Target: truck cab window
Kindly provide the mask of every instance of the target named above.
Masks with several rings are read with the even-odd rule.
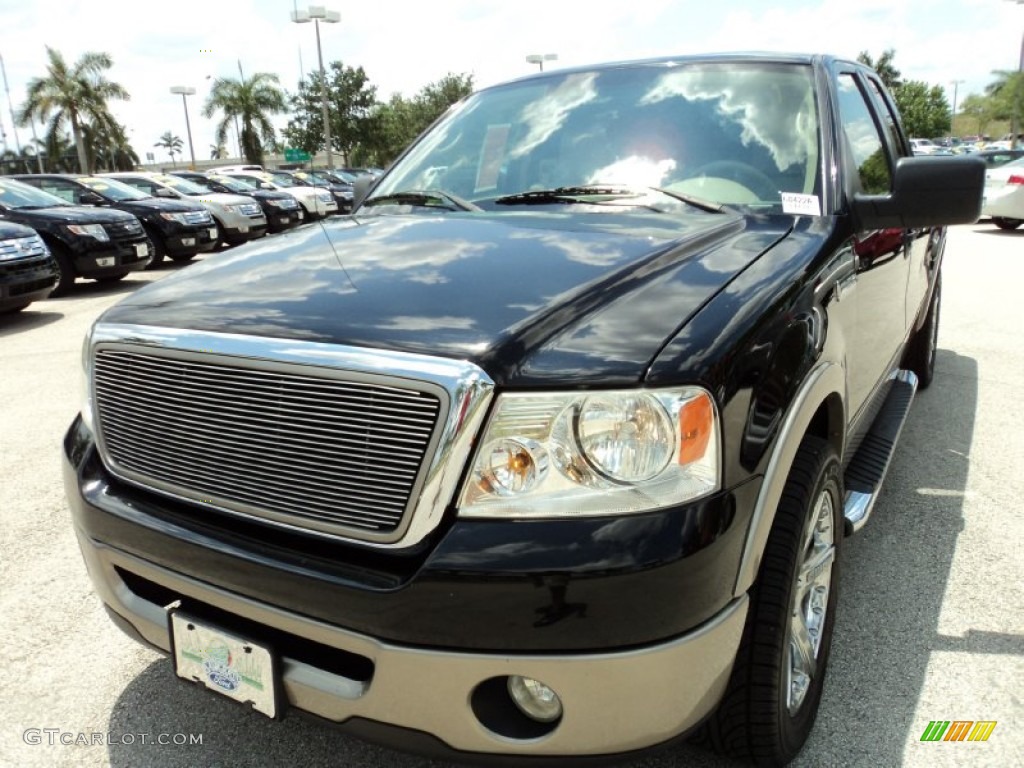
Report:
[[[868,194],[883,194],[891,191],[891,173],[883,141],[864,95],[851,74],[839,75],[838,81],[839,107],[843,136],[858,172],[861,191]]]

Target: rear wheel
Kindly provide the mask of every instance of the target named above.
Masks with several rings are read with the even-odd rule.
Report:
[[[913,335],[907,347],[904,360],[904,366],[915,373],[918,378],[918,388],[923,389],[929,386],[934,377],[937,348],[937,340],[940,316],[942,282],[941,284],[941,272],[937,277],[934,291],[925,322]]]
[[[763,765],[784,765],[800,752],[813,726],[821,699],[835,617],[839,577],[838,554],[843,531],[841,467],[836,452],[827,441],[808,435],[800,446],[782,496],[755,586],[751,590],[750,610],[729,685],[717,711],[704,727],[711,744],[721,751]]]
[[[1004,230],[1014,230],[1024,224],[1024,220],[1012,218],[1000,217],[993,217],[992,222],[998,227]]]
[[[64,247],[57,243],[48,244],[57,266],[58,278],[56,285],[50,294],[50,298],[56,298],[69,293],[75,281],[76,275],[73,262],[70,255]]]

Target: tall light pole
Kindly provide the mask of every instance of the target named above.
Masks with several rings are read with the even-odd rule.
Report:
[[[549,53],[545,54],[530,54],[526,56],[526,62],[533,64],[537,64],[539,67],[539,71],[544,71],[544,61],[554,61],[558,59],[558,55],[554,53]]]
[[[182,97],[186,122],[187,133],[190,151],[191,165],[191,170],[196,170],[196,164],[194,151],[186,98],[189,95],[194,95],[196,92],[195,88],[184,86],[174,86],[169,90],[173,94],[180,94]]]
[[[954,88],[950,127],[950,135],[952,136],[954,131],[953,130],[957,105],[958,89],[959,84],[966,82],[962,79],[956,79],[949,82]]]
[[[328,10],[323,6],[310,6],[308,11],[293,10],[291,18],[294,23],[307,23],[311,20],[315,22],[319,65],[321,80],[321,93],[327,168],[333,171],[333,164],[326,78],[323,62],[319,28],[319,22],[336,23],[340,21],[340,13]]]
[[[16,121],[7,80],[5,67],[3,61],[2,55],[0,55],[0,72],[2,72],[4,86],[6,93],[12,123],[12,127],[16,149],[20,156],[21,151],[20,143],[17,131],[17,121]]]

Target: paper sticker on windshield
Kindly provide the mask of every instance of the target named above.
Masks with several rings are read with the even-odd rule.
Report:
[[[781,196],[783,212],[787,214],[819,216],[821,215],[820,201],[817,195],[782,192]]]
[[[510,130],[510,124],[489,125],[487,131],[482,149],[474,191],[476,192],[496,188],[500,173]]]

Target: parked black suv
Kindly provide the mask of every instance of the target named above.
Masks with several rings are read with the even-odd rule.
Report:
[[[175,261],[188,261],[198,253],[214,250],[218,240],[217,228],[211,215],[201,204],[184,201],[168,200],[152,197],[116,180],[76,174],[32,174],[13,177],[44,190],[73,204],[112,207],[135,215],[141,222],[152,243],[154,252],[150,266],[158,265],[167,254]]]
[[[57,271],[56,266],[43,241],[36,232],[25,226],[0,220],[0,313],[15,312],[25,308],[33,301],[47,298],[57,281]]]
[[[9,220],[29,226],[40,234],[53,256],[59,270],[57,284],[51,295],[58,296],[68,292],[77,277],[91,278],[103,282],[113,282],[123,279],[129,272],[144,269],[150,261],[154,249],[139,221],[134,215],[120,211],[73,205],[60,198],[17,180],[3,179],[0,183],[0,215]]]
[[[243,180],[214,174],[208,175],[193,171],[172,171],[170,175],[178,176],[204,187],[212,192],[238,194],[246,195],[255,199],[260,205],[266,217],[269,231],[273,233],[290,229],[304,222],[305,215],[301,205],[295,197],[285,192],[262,189],[254,184],[250,185]]]

